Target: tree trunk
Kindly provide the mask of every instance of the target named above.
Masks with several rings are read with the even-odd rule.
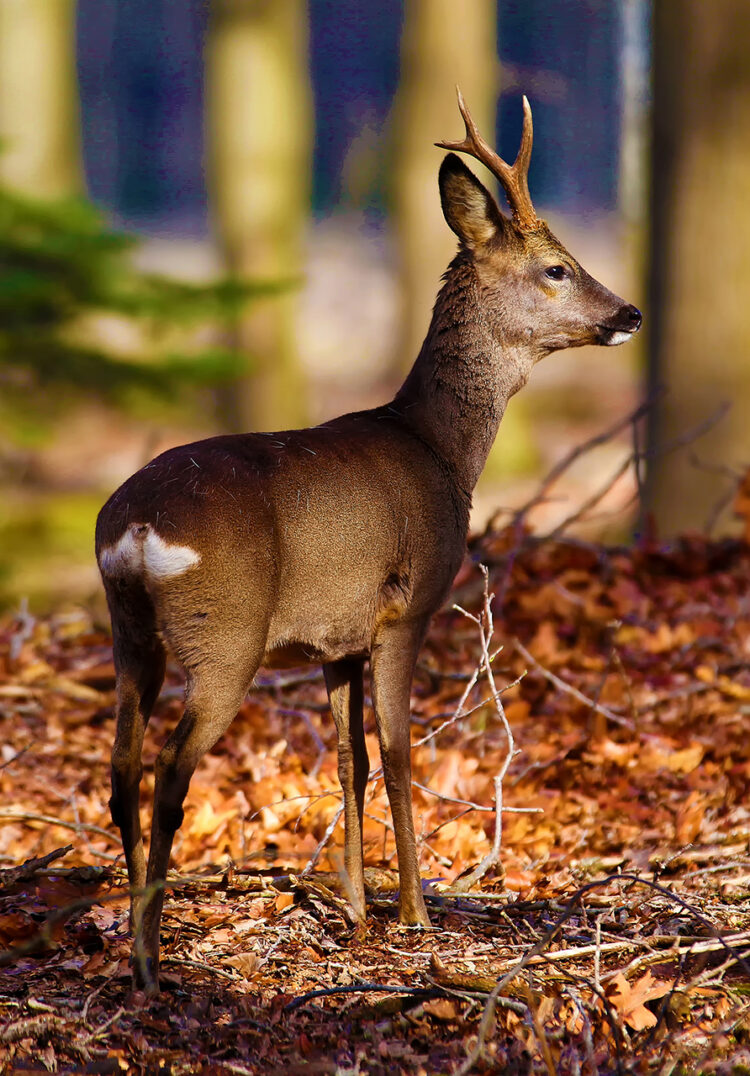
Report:
[[[441,212],[437,175],[444,152],[435,148],[434,141],[463,137],[463,124],[456,103],[455,85],[459,85],[474,119],[490,143],[494,143],[496,106],[499,89],[499,63],[496,50],[497,16],[495,0],[474,0],[466,5],[452,0],[406,0],[401,49],[401,77],[394,110],[393,186],[400,266],[400,285],[403,307],[400,339],[396,366],[406,373],[418,354],[427,329],[441,276],[457,248],[456,238],[446,225]],[[483,183],[494,183],[478,165]]]
[[[465,4],[450,0],[406,0],[401,52],[401,78],[394,110],[393,187],[398,244],[401,304],[401,327],[394,364],[395,372],[407,372],[421,348],[443,272],[458,248],[456,238],[443,220],[436,175],[445,152],[435,149],[434,141],[463,137],[463,123],[457,107],[455,87],[459,85],[472,115],[485,138],[494,146],[500,66],[497,54],[497,5],[495,0],[475,0]],[[507,411],[496,446],[492,450],[485,469],[485,478],[527,470],[536,463],[536,451],[531,437],[523,399],[515,398]],[[496,191],[496,183],[478,163],[467,161],[487,186]],[[514,160],[517,146],[508,150]]]
[[[721,495],[721,470],[750,464],[750,215],[750,63],[750,5],[744,0],[659,0],[654,12],[654,89],[652,179],[652,230],[650,268],[650,380],[652,389],[663,383],[667,391],[655,412],[649,435],[650,450],[657,450],[708,419],[727,400],[732,411],[693,445],[693,453],[712,469],[696,465],[685,450],[657,457],[651,463],[647,488],[648,502],[663,536],[703,527]],[[721,523],[729,522],[726,509]]]
[[[78,102],[75,63],[75,0],[0,0],[0,182],[34,196],[53,198],[79,192],[82,184],[78,127]]]
[[[223,397],[223,422],[228,429],[273,429],[304,424],[306,413],[305,391],[296,348],[296,320],[305,228],[309,215],[312,125],[312,111],[307,59],[307,16],[305,0],[214,0],[207,56],[209,178],[215,221],[229,271],[241,277],[289,282],[291,287],[278,296],[253,301],[239,319],[235,332],[237,346],[247,355],[248,375]]]

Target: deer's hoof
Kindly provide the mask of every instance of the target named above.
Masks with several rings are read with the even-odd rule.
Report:
[[[401,925],[422,930],[430,930],[432,926],[429,916],[424,905],[421,907],[412,907],[408,908],[401,906],[399,909],[399,921]]]

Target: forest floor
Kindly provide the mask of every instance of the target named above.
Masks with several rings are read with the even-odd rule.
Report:
[[[197,769],[175,844],[162,930],[162,993],[153,1000],[131,990],[126,881],[117,833],[108,816],[108,759],[113,733],[114,677],[109,634],[85,612],[41,618],[22,615],[0,621],[0,1060],[3,1073],[448,1074],[747,1073],[750,1069],[750,547],[744,541],[688,537],[670,547],[609,548],[558,534],[542,540],[529,534],[524,512],[474,538],[450,601],[435,619],[419,661],[412,699],[414,800],[423,878],[433,930],[400,928],[395,911],[395,853],[371,717],[366,726],[372,769],[366,808],[365,848],[371,886],[366,932],[353,926],[341,872],[342,825],[333,731],[320,672],[262,673],[232,727]],[[172,668],[147,734],[143,808],[147,818],[155,753],[180,711],[180,674]]]

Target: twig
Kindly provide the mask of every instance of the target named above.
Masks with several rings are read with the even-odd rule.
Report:
[[[539,1014],[539,1006],[535,1003],[530,983],[523,983],[528,1008],[531,1014],[534,1031],[539,1045],[543,1060],[547,1069],[548,1076],[556,1076],[556,1072],[552,1056],[544,1026]]]
[[[634,727],[630,720],[617,714],[602,704],[596,702],[585,695],[578,689],[560,678],[539,663],[522,644],[518,638],[514,638],[513,645],[524,660],[558,689],[567,693],[592,710],[602,715],[613,723],[621,725],[633,731]]]
[[[414,780],[411,785],[430,795],[434,796],[444,802],[454,803],[478,811],[492,813],[496,808],[490,807],[447,795],[439,792]],[[543,813],[543,808],[535,807],[508,807],[502,806],[503,813]]]
[[[164,965],[168,964],[184,966],[203,971],[232,981],[236,981],[243,977],[237,972],[227,972],[223,968],[194,959],[181,956],[166,956],[161,958],[161,963]]]
[[[287,672],[266,673],[255,676],[254,685],[259,688],[284,688],[318,680],[322,681],[323,677],[320,667],[313,670],[305,669],[291,670]]]
[[[412,749],[421,746],[436,737],[443,731],[468,715],[463,709],[466,701],[471,691],[477,682],[480,674],[480,669],[478,666],[471,675],[460,698],[455,710],[452,716],[438,727],[427,734],[412,745]]]
[[[295,717],[303,721],[318,751],[318,755],[315,763],[310,773],[310,778],[315,778],[319,771],[323,760],[327,753],[327,747],[314,725],[309,714],[299,709],[281,708],[277,711],[285,716]]]
[[[731,402],[723,401],[708,417],[669,441],[653,449],[645,458],[659,458],[667,455],[697,440],[712,429],[715,425],[723,419],[731,407]]]
[[[105,829],[90,823],[80,822],[70,822],[48,815],[18,810],[13,808],[0,808],[0,819],[12,821],[34,821],[67,829],[80,833],[84,830],[95,833],[106,838],[111,841],[115,840],[114,835]],[[95,854],[107,858],[111,858],[104,853],[92,850]]]
[[[295,999],[284,1006],[283,1012],[291,1012],[302,1006],[308,1001],[316,998],[350,993],[368,993],[372,992],[399,993],[407,996],[427,999],[442,995],[443,991],[438,988],[409,987],[402,985],[367,983],[357,983],[342,986],[313,990]]]
[[[344,813],[344,804],[341,803],[328,825],[324,834],[308,862],[300,873],[300,877],[305,877],[311,873]]]
[[[73,845],[70,844],[59,848],[41,857],[30,858],[19,866],[0,870],[0,890],[5,889],[30,879],[40,870],[64,856],[73,849]]]
[[[601,501],[606,494],[611,490],[622,475],[627,472],[633,462],[633,456],[628,456],[617,468],[606,482],[602,485],[573,512],[566,517],[545,536],[543,540],[552,542],[559,538],[569,526],[583,518],[588,511]]]
[[[514,520],[522,520],[532,509],[544,501],[548,492],[565,471],[569,469],[576,460],[593,449],[609,441],[624,429],[636,423],[647,414],[654,404],[655,399],[649,399],[605,430],[570,450],[561,460],[557,462],[542,481],[534,497],[514,513]]]
[[[466,1076],[480,1059],[484,1056],[485,1047],[495,1015],[496,1008],[500,997],[501,985],[499,982],[489,996],[484,1008],[478,1031],[476,1044],[468,1054],[464,1063],[456,1072],[456,1076]]]
[[[4,761],[0,765],[0,771],[3,770],[17,761],[25,755],[29,749],[28,745],[12,756]]]
[[[493,674],[490,646],[494,629],[492,606],[494,595],[489,594],[489,571],[484,565],[479,565],[483,578],[483,605],[482,612],[478,617],[456,607],[476,623],[479,629],[481,648],[481,658],[479,669],[485,675],[497,713],[503,726],[507,739],[507,752],[499,773],[494,777],[495,799],[495,830],[492,848],[469,874],[456,882],[453,888],[460,892],[466,892],[487,874],[489,870],[499,862],[502,838],[503,793],[503,780],[516,753],[514,739]]]
[[[412,749],[422,745],[436,737],[447,728],[459,721],[466,719],[493,702],[492,697],[488,696],[483,698],[467,709],[457,709],[449,713],[444,712],[433,715],[426,719],[425,723],[435,720],[441,717],[446,718],[439,726],[424,737],[412,744]],[[524,673],[502,688],[503,692],[507,691],[521,682],[526,674]]]
[[[83,1038],[80,1045],[84,1048],[98,1039],[113,1025],[118,1022],[125,1012],[125,1008],[121,1005],[112,1015],[99,1025]]]
[[[423,785],[415,780],[412,780],[412,787],[418,788],[422,791],[439,799],[443,802],[453,803],[464,806],[470,809],[485,812],[492,812],[493,808],[458,798],[449,796]]]
[[[744,933],[735,935],[728,935],[721,940],[715,939],[690,940],[682,936],[676,935],[671,939],[660,936],[656,939],[652,938],[647,939],[652,942],[664,943],[670,940],[675,954],[682,953],[693,955],[706,954],[719,951],[743,941],[748,941],[750,935]],[[669,953],[669,949],[656,950],[636,957],[628,963],[626,967],[607,972],[601,976],[602,982],[606,982],[613,978],[620,972],[625,973],[652,963],[662,962]],[[728,967],[738,962],[737,956],[732,949],[732,955],[728,962]],[[634,948],[636,944],[635,940],[628,947]],[[604,945],[601,949],[606,950],[608,945]],[[711,970],[715,975],[716,969]],[[648,947],[644,940],[643,945]]]

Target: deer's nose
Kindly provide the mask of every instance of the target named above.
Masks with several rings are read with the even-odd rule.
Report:
[[[631,332],[635,332],[640,328],[642,321],[642,316],[641,311],[632,304],[628,304],[621,309],[620,316],[623,326],[627,325]]]

